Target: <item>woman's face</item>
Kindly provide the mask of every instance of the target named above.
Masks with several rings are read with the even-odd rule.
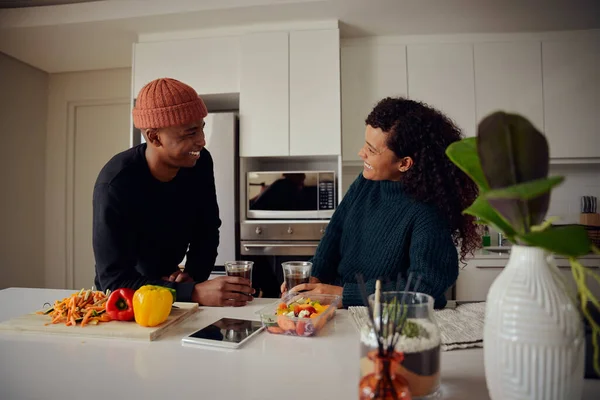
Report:
[[[365,144],[360,150],[358,154],[364,162],[363,169],[363,175],[365,179],[380,181],[381,180],[399,181],[401,177],[402,160],[397,157],[392,150],[387,147],[386,142],[386,134],[379,128],[374,128],[367,124],[365,132]]]

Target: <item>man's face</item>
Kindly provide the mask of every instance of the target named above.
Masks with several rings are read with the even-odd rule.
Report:
[[[154,146],[162,162],[172,167],[180,168],[193,167],[200,156],[200,152],[206,145],[204,130],[205,123],[202,118],[201,120],[180,126],[157,129],[151,129],[147,131],[147,139],[150,145]]]

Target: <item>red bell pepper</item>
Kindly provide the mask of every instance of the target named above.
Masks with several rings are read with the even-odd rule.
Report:
[[[134,319],[133,299],[135,291],[129,288],[120,288],[111,293],[107,301],[106,307],[106,311],[112,320],[126,321],[130,321]]]

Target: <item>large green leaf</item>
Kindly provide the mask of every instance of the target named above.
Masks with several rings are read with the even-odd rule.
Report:
[[[500,112],[496,112],[483,119],[479,125],[477,140],[477,149],[483,172],[489,184],[492,189],[502,188],[533,180],[547,177],[549,166],[549,151],[546,139],[528,120],[519,115]]]
[[[484,192],[488,190],[489,186],[483,173],[477,151],[476,138],[472,137],[473,138],[468,138],[452,143],[446,150],[446,154],[450,160],[464,172],[479,186],[480,192]]]
[[[559,185],[564,181],[564,177],[557,176],[555,177],[545,178],[527,182],[500,189],[497,189],[486,192],[483,196],[488,199],[513,199],[528,200],[533,199],[541,195],[550,192],[555,187]]]
[[[482,197],[478,197],[471,206],[464,210],[464,213],[480,218],[484,222],[493,226],[498,230],[504,233],[506,237],[512,241],[514,241],[515,231],[511,225],[493,208],[491,206],[486,199]]]
[[[528,120],[519,115],[500,112],[496,112],[483,119],[478,128],[477,149],[482,170],[489,185],[492,189],[501,189],[527,182],[546,178],[548,174],[549,162],[549,151],[546,139]],[[549,194],[543,194],[526,201],[514,198],[490,198],[489,202],[519,232],[528,232],[531,226],[542,223],[549,206]]]
[[[588,254],[591,250],[591,244],[587,232],[583,226],[571,225],[570,226],[554,227],[538,232],[532,232],[519,237],[526,243],[533,246],[540,247],[557,254],[569,257],[579,257]]]

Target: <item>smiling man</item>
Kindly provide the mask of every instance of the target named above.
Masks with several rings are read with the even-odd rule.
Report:
[[[149,83],[140,90],[133,112],[134,125],[142,131],[146,142],[116,155],[102,169],[95,184],[93,199],[93,246],[96,263],[96,285],[99,290],[127,287],[135,289],[147,284],[166,286],[176,289],[178,301],[192,301],[207,306],[241,306],[252,300],[253,291],[250,281],[237,277],[221,277],[207,281],[217,256],[220,221],[215,188],[212,157],[205,147],[204,119],[207,115],[206,105],[192,87],[173,79],[163,78]],[[184,272],[180,271],[179,265],[187,251],[187,259]]]

